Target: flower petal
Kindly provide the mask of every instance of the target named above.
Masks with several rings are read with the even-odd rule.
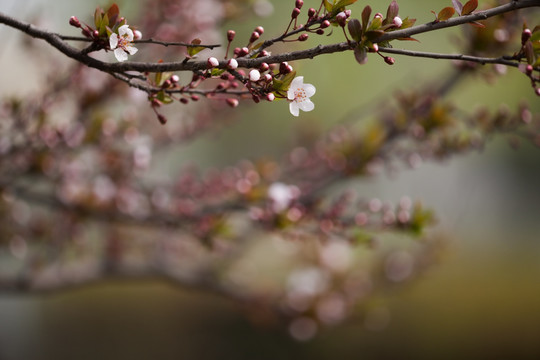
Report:
[[[303,76],[296,76],[292,81],[290,87],[290,89],[294,89],[294,90],[298,88],[302,88],[303,86]]]
[[[112,33],[110,36],[109,40],[109,44],[111,49],[115,49],[118,45],[118,35],[116,33]]]
[[[287,97],[289,100],[293,100],[295,99],[295,95],[294,93],[296,89],[293,89],[291,86],[287,92]]]
[[[299,108],[300,109],[307,112],[313,110],[315,105],[314,104],[311,100],[308,99],[297,104]]]
[[[304,86],[303,87],[306,93],[306,96],[309,97],[313,96],[315,94],[316,90],[315,86],[314,86],[311,84],[304,84]]]
[[[132,46],[129,45],[125,47],[125,51],[126,51],[131,55],[135,55],[133,54],[137,53],[138,49]]]
[[[114,54],[117,60],[120,62],[126,61],[128,59],[128,55],[123,49],[119,48],[118,47],[115,51],[114,49]]]
[[[295,102],[290,102],[289,105],[290,111],[292,115],[298,117],[299,115],[299,107],[297,103]]]

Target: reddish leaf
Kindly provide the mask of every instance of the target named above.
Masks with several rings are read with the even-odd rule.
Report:
[[[472,13],[478,6],[478,1],[476,0],[470,0],[464,5],[462,10],[461,15],[468,15]]]
[[[463,5],[459,0],[452,0],[452,1],[454,8],[459,15],[463,14],[462,13]]]
[[[357,19],[351,19],[348,23],[348,29],[351,36],[355,41],[359,42],[361,41],[362,33],[362,28],[359,20]]]
[[[398,16],[399,11],[399,7],[396,1],[394,0],[390,3],[390,4],[387,10],[387,13],[386,20],[390,22],[397,16]]]
[[[445,21],[449,19],[454,15],[455,11],[456,10],[452,7],[445,7],[438,13],[437,18],[438,21]]]
[[[420,42],[420,41],[412,37],[408,37],[404,38],[399,38],[396,40],[405,41],[413,41]]]
[[[485,28],[485,24],[484,26],[482,23],[475,21],[471,21],[473,22],[469,22],[469,24],[475,27],[480,28]]]
[[[364,33],[367,28],[372,9],[371,8],[368,4],[363,10],[362,13],[362,30]]]
[[[363,46],[357,46],[354,50],[354,55],[357,62],[362,65],[366,63],[367,63],[368,58],[367,55],[367,49]]]

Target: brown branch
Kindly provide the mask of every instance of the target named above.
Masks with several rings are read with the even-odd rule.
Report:
[[[0,13],[0,22],[14,28],[20,30],[33,37],[43,39],[67,56],[88,66],[108,73],[132,71],[147,72],[182,71],[199,71],[207,68],[206,60],[198,61],[187,61],[160,63],[128,62],[122,63],[109,63],[100,61],[85,54],[65,42],[60,35],[37,28],[31,24],[25,23]],[[388,41],[403,38],[422,33],[456,26],[475,21],[484,20],[491,17],[520,9],[540,6],[540,0],[523,0],[521,1],[511,1],[510,3],[487,10],[478,12],[470,15],[462,16],[439,22],[432,22],[401,30],[393,31],[383,34],[376,42]],[[348,42],[324,45],[320,45],[314,48],[274,55],[253,59],[241,58],[237,59],[239,66],[249,68],[257,67],[264,62],[271,64],[295,60],[310,59],[320,55],[346,51],[352,48]],[[225,59],[219,62],[219,68],[226,68],[228,63]]]

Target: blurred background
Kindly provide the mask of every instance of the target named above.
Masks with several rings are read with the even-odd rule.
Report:
[[[394,201],[405,195],[420,200],[435,211],[438,221],[437,230],[450,240],[439,263],[411,284],[378,294],[370,303],[364,315],[337,326],[324,329],[308,342],[294,340],[286,331],[252,319],[241,307],[226,299],[150,279],[130,282],[108,281],[79,288],[44,294],[0,295],[0,360],[25,359],[300,359],[361,358],[365,359],[422,358],[428,359],[465,358],[486,359],[499,358],[540,359],[540,151],[527,143],[515,150],[503,138],[494,138],[482,152],[459,155],[441,163],[426,163],[415,169],[406,169],[348,183],[361,195]],[[371,110],[370,101],[394,96],[396,89],[405,92],[414,84],[439,78],[450,71],[451,63],[442,60],[414,59],[396,56],[396,64],[390,67],[373,55],[365,66],[357,65],[351,53],[318,56],[315,60],[295,64],[295,69],[317,88],[314,111],[293,119],[286,103],[250,105],[243,103],[234,113],[235,121],[198,139],[171,156],[172,162],[163,167],[180,168],[188,159],[204,166],[224,166],[245,158],[255,159],[266,154],[282,155],[294,140],[296,130],[306,124],[324,130],[349,116]],[[504,103],[513,110],[524,99],[535,113],[540,112],[540,106],[526,78],[512,68],[508,74],[489,83],[478,77],[470,77],[458,85],[448,96],[464,109],[474,109],[481,103],[493,109]],[[22,36],[15,31],[2,26],[3,50],[0,54],[1,95],[30,93],[39,88],[39,63],[21,49]],[[95,6],[104,4],[75,1],[25,1],[0,0],[0,11],[30,21],[39,17],[41,26],[60,33],[74,34],[67,23],[71,14],[89,22]],[[261,24],[269,35],[278,33],[286,27],[294,1],[254,1],[250,6],[274,10],[268,17],[248,16],[223,24],[223,33],[231,27],[241,35]],[[453,52],[461,30],[453,29],[418,36],[420,43],[405,43],[403,48],[426,51]],[[434,20],[430,11],[451,5],[450,1],[399,1],[401,15],[415,17],[419,24]],[[308,45],[342,41],[342,35],[337,33],[330,37],[311,38]],[[123,13],[137,14],[138,2],[118,1]],[[360,1],[351,7],[354,16],[358,16],[366,1]],[[385,12],[388,3],[373,2],[374,11]],[[319,2],[306,0],[305,7],[316,7]]]

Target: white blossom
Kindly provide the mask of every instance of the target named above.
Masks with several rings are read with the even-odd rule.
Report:
[[[292,82],[288,91],[287,96],[290,101],[289,105],[291,114],[295,116],[299,116],[299,110],[310,111],[314,109],[314,104],[309,98],[315,94],[316,88],[311,84],[303,84],[303,76],[299,76],[294,78]]]
[[[111,50],[114,50],[114,54],[117,60],[120,62],[126,61],[128,59],[128,55],[134,55],[139,50],[131,45],[132,40],[133,42],[134,36],[133,32],[128,25],[124,25],[118,28],[118,34],[112,33],[109,38],[109,43]]]

